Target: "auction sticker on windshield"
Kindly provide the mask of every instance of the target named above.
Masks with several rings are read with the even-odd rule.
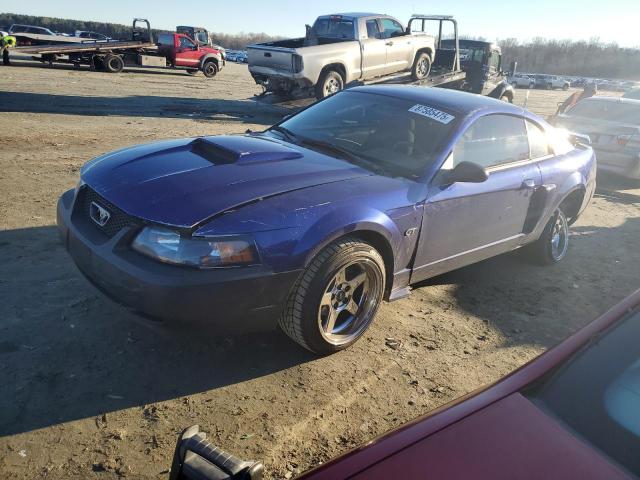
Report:
[[[449,124],[455,117],[447,113],[431,107],[419,104],[417,104],[409,109],[409,111],[429,118],[444,124]]]

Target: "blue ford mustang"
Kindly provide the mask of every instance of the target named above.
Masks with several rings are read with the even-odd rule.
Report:
[[[382,299],[392,300],[408,295],[412,283],[521,247],[542,263],[556,263],[567,255],[569,226],[589,203],[595,188],[595,158],[591,148],[560,134],[540,118],[513,105],[476,95],[441,89],[382,86],[350,89],[321,101],[261,133],[180,139],[132,147],[100,156],[84,165],[78,187],[63,194],[57,208],[58,225],[66,247],[84,276],[117,302],[154,317],[203,321],[241,330],[273,327],[276,321],[293,340],[316,353],[335,352],[355,342],[369,327]]]

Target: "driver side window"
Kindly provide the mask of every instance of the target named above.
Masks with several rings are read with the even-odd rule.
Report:
[[[383,32],[383,36],[385,39],[400,36],[405,34],[404,30],[400,24],[396,21],[392,19],[388,18],[381,19]]]
[[[529,159],[529,144],[524,119],[520,117],[498,114],[481,117],[475,121],[464,133],[454,147],[450,155],[443,165],[441,170],[450,170],[463,161],[474,163],[484,168],[488,168]]]
[[[195,44],[189,39],[185,37],[180,37],[180,47],[183,48],[187,48],[187,49],[196,47],[195,46]]]

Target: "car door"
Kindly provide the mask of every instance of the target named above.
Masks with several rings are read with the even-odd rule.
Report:
[[[483,95],[487,95],[494,90],[501,81],[502,81],[503,77],[500,70],[501,66],[501,55],[499,51],[495,49],[491,49],[486,52],[488,56],[486,66],[485,79],[483,83],[481,94]]]
[[[412,282],[417,281],[455,269],[510,250],[519,245],[525,236],[524,227],[533,193],[542,181],[537,163],[530,159],[529,146],[524,119],[518,116],[493,114],[478,118],[463,134],[429,187],[429,194],[425,203],[423,223],[415,259]],[[488,179],[480,183],[447,183],[446,178],[449,171],[462,161],[475,163],[488,171]]]
[[[413,63],[412,52],[413,54],[412,35],[407,34],[400,23],[391,18],[384,17],[380,19],[382,34],[385,41],[386,51],[386,62],[385,73],[389,74],[398,72],[409,69]]]
[[[184,66],[198,68],[199,66],[201,53],[198,47],[191,39],[184,35],[178,35],[175,59],[175,66]]]
[[[367,38],[361,39],[362,49],[362,76],[364,80],[374,78],[382,75],[386,73],[387,40],[383,38],[379,20],[376,18],[366,19],[365,25],[367,34]]]

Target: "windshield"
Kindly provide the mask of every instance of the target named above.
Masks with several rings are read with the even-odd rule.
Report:
[[[414,177],[420,176],[433,161],[438,148],[451,132],[455,123],[455,116],[431,105],[416,105],[416,101],[410,101],[382,95],[357,92],[343,92],[317,104],[279,125],[299,138],[329,143],[376,166],[385,168],[390,175]]]
[[[621,102],[615,102],[591,100],[584,100],[578,104],[568,112],[570,116],[575,116],[632,124],[640,124],[640,104]]]
[[[636,475],[640,474],[640,389],[640,314],[636,313],[596,341],[550,379],[530,393],[531,399],[543,408],[559,418],[590,443]]]

